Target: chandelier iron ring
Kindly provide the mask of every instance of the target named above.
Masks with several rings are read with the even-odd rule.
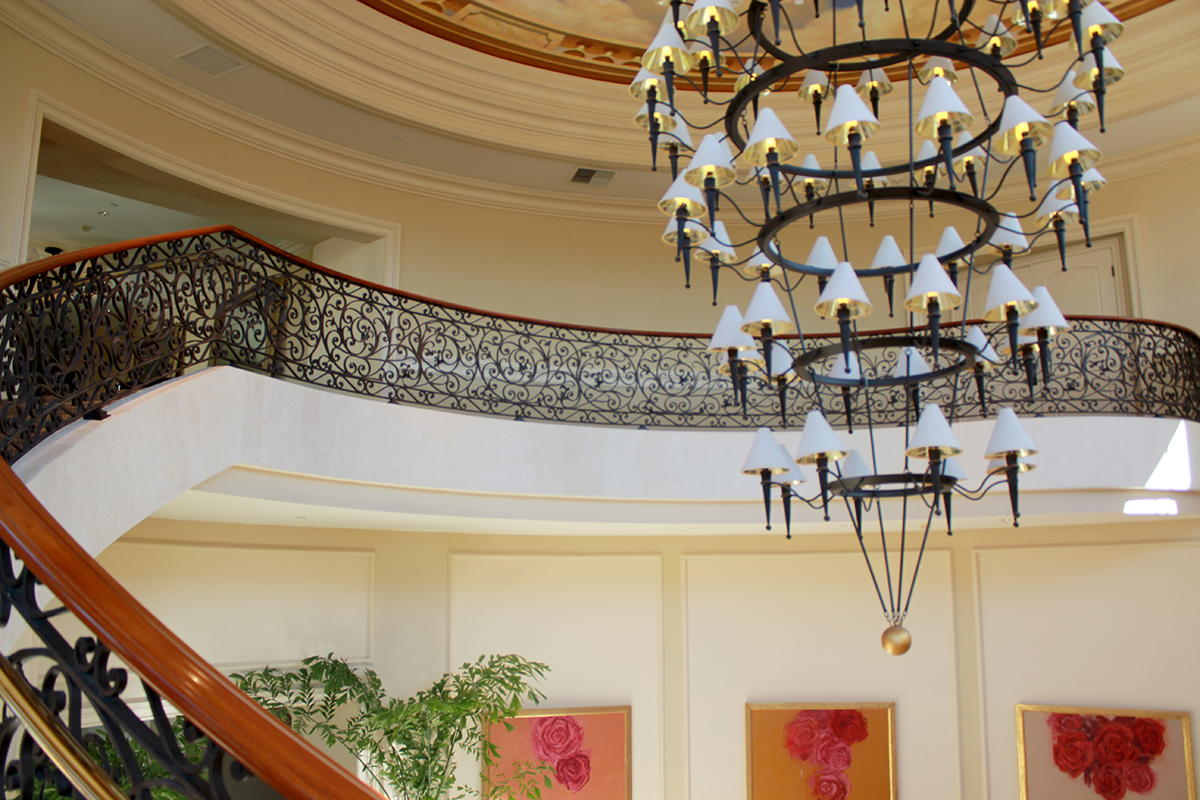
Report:
[[[953,190],[904,186],[868,188],[863,197],[855,190],[819,197],[808,203],[792,206],[766,222],[759,230],[757,245],[766,256],[783,268],[795,272],[825,277],[831,275],[834,270],[809,265],[789,259],[780,254],[775,244],[775,238],[788,226],[814,214],[864,202],[899,201],[945,203],[975,213],[983,224],[979,234],[963,247],[940,258],[943,263],[965,260],[989,242],[1001,222],[1000,212],[985,200]],[[904,265],[854,270],[860,278],[909,274],[917,268],[917,262]]]
[[[795,57],[774,43],[774,39],[763,29],[768,5],[761,0],[753,0],[747,12],[747,23],[752,38],[769,54],[781,60],[786,60]],[[947,41],[957,33],[974,9],[975,0],[961,0],[961,6],[957,12],[957,25],[953,19],[942,31],[931,37],[926,41]],[[870,67],[846,67],[851,70]]]
[[[936,493],[946,495],[951,493],[958,481],[954,476],[944,474],[938,477],[936,484],[934,476],[928,473],[919,474],[910,472],[898,473],[880,474],[844,479],[836,478],[829,481],[829,490],[832,495],[855,499],[904,498],[924,496]]]
[[[907,61],[916,56],[938,56],[961,62],[990,76],[1005,97],[1019,94],[1019,85],[1011,71],[991,54],[960,44],[934,40],[892,38],[852,42],[831,46],[800,55],[780,54],[781,62],[750,81],[730,102],[725,114],[725,127],[727,135],[738,151],[745,150],[746,141],[739,126],[753,100],[797,73],[812,70],[827,72],[856,72],[882,68]],[[959,155],[975,147],[982,147],[999,128],[1000,119],[999,115],[974,139],[954,148],[954,155]],[[862,173],[865,177],[887,176],[908,171],[910,165],[907,161],[902,164]],[[853,176],[852,171],[822,171],[819,176],[849,178]],[[866,55],[881,55],[886,57],[867,61],[845,62],[846,58],[857,58]],[[780,169],[797,174],[811,174],[785,164]],[[919,162],[918,167],[927,165]]]
[[[820,373],[813,369],[814,364],[843,354],[842,345],[838,342],[807,350],[794,360],[793,367],[796,374],[816,384],[841,388],[883,388],[897,386],[909,387],[948,378],[973,367],[983,352],[973,344],[959,337],[939,338],[939,349],[951,351],[963,357],[950,364],[921,374],[872,378],[848,379]],[[882,335],[859,340],[858,352],[896,348],[901,349],[909,347],[927,348],[932,346],[932,337],[928,335]]]

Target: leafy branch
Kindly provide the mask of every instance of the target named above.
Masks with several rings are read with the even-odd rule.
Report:
[[[273,714],[301,734],[318,736],[330,747],[340,743],[357,759],[365,774],[377,786],[405,800],[435,800],[478,794],[455,781],[455,753],[465,753],[491,768],[498,763],[499,751],[484,735],[489,726],[516,714],[525,703],[537,705],[545,696],[529,683],[544,677],[549,667],[514,655],[483,656],[442,677],[431,686],[406,699],[388,697],[377,674],[371,669],[354,670],[345,660],[329,655],[306,658],[299,669],[287,671],[271,667],[230,676],[238,686]],[[541,787],[550,785],[550,766],[517,762],[508,773],[489,782],[484,800],[540,799]]]

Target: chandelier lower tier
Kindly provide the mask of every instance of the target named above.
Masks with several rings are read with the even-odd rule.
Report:
[[[787,427],[786,388],[792,380],[812,383],[817,407],[807,409],[800,449],[792,455],[778,444],[771,429],[761,428],[742,471],[760,477],[769,526],[773,490],[779,489],[790,539],[791,500],[798,497],[828,515],[831,502],[844,502],[889,625],[883,646],[898,655],[912,642],[902,626],[933,521],[944,515],[948,533],[953,496],[975,499],[1003,483],[1008,489],[1014,526],[1018,520],[1018,479],[1036,449],[1010,409],[999,409],[985,479],[972,490],[954,457],[962,451],[953,432],[958,390],[948,406],[921,405],[922,387],[933,381],[974,381],[982,400],[989,371],[1023,369],[1032,391],[1040,367],[1044,384],[1053,370],[1051,338],[1070,327],[1044,286],[1028,290],[1011,268],[1042,236],[1053,236],[1064,271],[1071,225],[1090,247],[1089,195],[1103,187],[1098,150],[1080,131],[1080,120],[1093,111],[1103,133],[1107,93],[1125,73],[1107,47],[1125,28],[1098,0],[973,0],[910,4],[862,0],[843,8],[831,0],[791,4],[753,0],[740,14],[733,0],[673,0],[629,91],[644,104],[634,119],[649,135],[652,169],[665,153],[673,180],[657,206],[669,217],[662,239],[673,247],[689,287],[693,263],[711,271],[713,305],[717,305],[722,273],[756,283],[748,307],[726,306],[709,345],[744,410],[751,390],[778,393],[781,426]],[[872,390],[905,390],[911,410],[902,461],[876,450],[872,422],[868,458],[843,444],[821,413],[824,401],[869,404]],[[910,323],[904,334],[859,338],[859,324],[877,306],[862,284],[880,278],[890,316],[898,300]],[[816,283],[815,315],[837,323],[838,343],[813,347],[802,331],[797,295],[806,280]],[[908,508],[918,502],[928,507],[927,521],[905,576]],[[869,263],[852,264],[851,253],[877,224],[877,215],[892,224]],[[981,316],[993,324],[996,341],[965,319],[975,282],[989,280]],[[883,502],[902,503],[898,558],[890,558]],[[951,214],[936,246],[919,244],[917,219]],[[864,539],[864,518],[877,515],[884,564],[877,568]],[[816,466],[820,489],[811,499],[796,494],[801,464]],[[859,367],[866,350],[890,350],[891,373]],[[1046,96],[1045,116],[1024,98]],[[1057,60],[1063,68],[1046,81],[1047,66]],[[795,351],[779,338],[795,333]],[[1025,203],[1032,206],[1002,211],[997,206]]]

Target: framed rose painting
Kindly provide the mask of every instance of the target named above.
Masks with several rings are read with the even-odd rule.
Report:
[[[1022,800],[1197,800],[1191,741],[1190,718],[1188,712],[1174,712],[1054,706],[1017,705],[1018,759]]]
[[[894,703],[814,704],[746,704],[748,800],[896,800],[896,778],[894,730]]]
[[[498,755],[492,766],[485,765],[483,779],[486,797],[488,787],[532,768],[541,768],[548,785],[541,788],[541,800],[631,800],[631,743],[630,736],[631,706],[564,709],[531,709],[491,726],[487,733],[488,741],[497,747]]]

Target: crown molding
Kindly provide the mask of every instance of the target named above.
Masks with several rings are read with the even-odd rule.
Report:
[[[156,72],[67,21],[40,3],[27,0],[17,3],[0,3],[0,19],[26,38],[92,76],[137,99],[206,130],[281,158],[346,178],[413,195],[486,208],[569,219],[630,223],[645,222],[646,201],[636,199],[599,197],[579,193],[542,190],[453,175],[384,159],[319,139],[275,123],[219,101]]]

